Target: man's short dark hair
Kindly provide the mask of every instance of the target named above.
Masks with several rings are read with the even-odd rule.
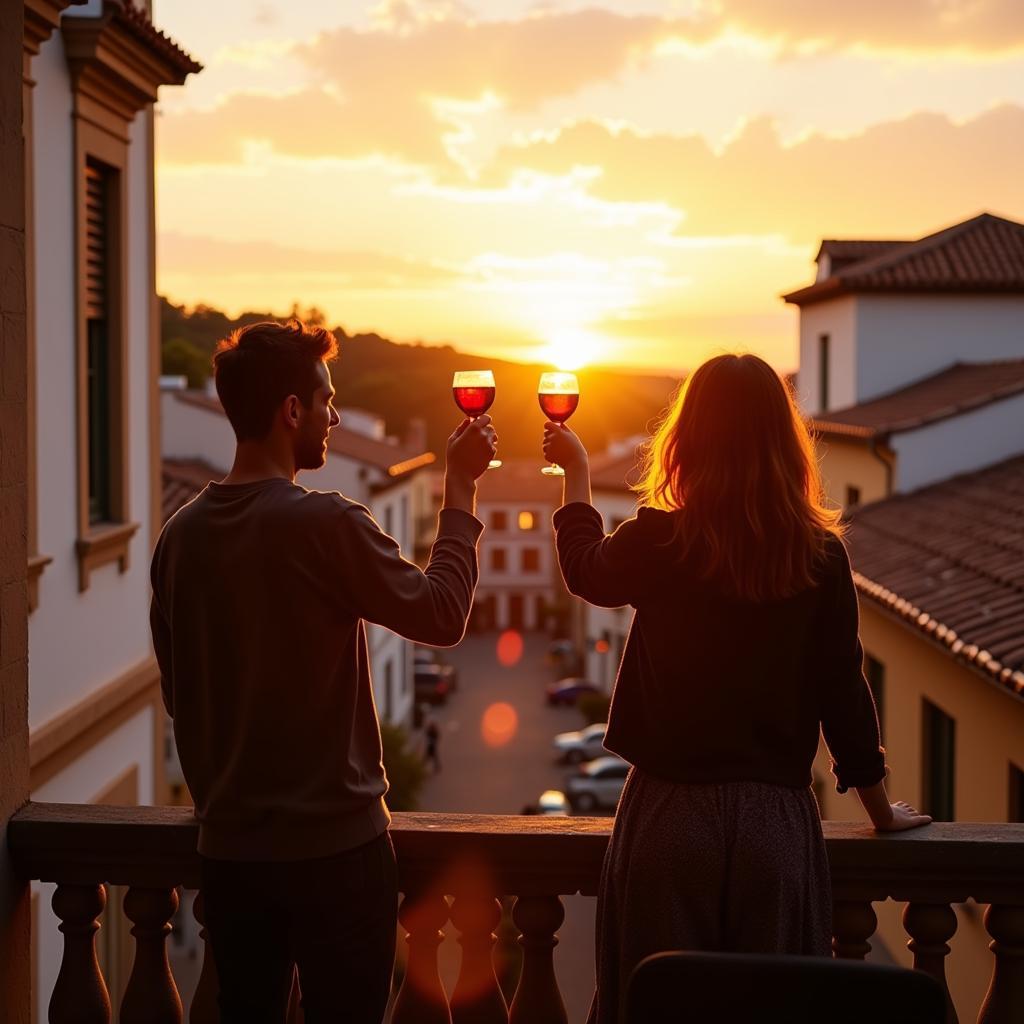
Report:
[[[284,323],[270,321],[251,324],[237,329],[219,343],[213,361],[216,390],[238,441],[261,440],[267,436],[272,426],[275,413],[289,395],[296,395],[306,408],[312,407],[313,392],[323,383],[315,371],[319,363],[335,358],[338,350],[337,340],[331,332],[320,326],[306,326],[296,318]]]

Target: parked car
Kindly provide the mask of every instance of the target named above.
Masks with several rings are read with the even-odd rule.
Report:
[[[528,805],[523,809],[522,814],[549,816],[565,816],[571,814],[571,807],[563,792],[556,790],[546,790],[541,795],[536,803]]]
[[[629,763],[615,756],[606,756],[594,760],[583,766],[574,774],[568,776],[566,780],[566,796],[573,810],[585,813],[599,808],[614,809],[618,802],[630,767]]]
[[[566,761],[571,764],[578,764],[607,754],[603,745],[607,723],[595,723],[581,730],[562,733],[555,736],[553,743],[558,760]]]
[[[571,706],[576,704],[580,696],[587,694],[597,694],[602,692],[598,686],[590,681],[576,677],[569,677],[550,684],[546,688],[547,701],[551,706],[562,705]]]
[[[415,665],[414,678],[414,695],[416,701],[436,705],[445,704],[451,691],[450,673],[445,671],[450,667],[440,665],[419,663]]]
[[[418,645],[414,645],[413,652],[414,673],[419,671],[422,666],[438,666],[442,668],[449,685],[449,692],[454,692],[457,688],[457,672],[454,667],[442,661],[438,651],[433,648]]]

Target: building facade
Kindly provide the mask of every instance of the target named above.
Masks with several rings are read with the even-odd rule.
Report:
[[[908,800],[939,820],[1002,822],[1024,819],[1024,592],[1020,585],[1024,551],[1024,225],[985,214],[914,242],[824,240],[819,252],[817,281],[784,297],[801,308],[799,395],[817,436],[828,497],[845,508],[851,523],[848,541],[860,603],[865,672],[875,694],[894,798]],[[965,1010],[979,1005],[987,985],[988,937],[982,923],[983,909],[970,902],[957,905],[956,957],[950,960],[949,983],[955,1003]],[[814,769],[823,817],[845,819],[865,817],[855,797],[837,795],[829,783],[827,751],[821,748]],[[876,904],[880,953],[909,965],[899,904]]]
[[[566,607],[565,593],[557,567],[551,529],[551,515],[561,503],[561,481],[541,474],[539,463],[527,460],[506,460],[500,468],[486,471],[477,481],[477,517],[486,525],[479,544],[480,575],[475,597],[471,628],[478,630],[536,630],[546,628]]]
[[[38,801],[163,803],[163,716],[148,629],[149,559],[161,523],[159,437],[156,397],[159,357],[155,286],[154,105],[160,85],[180,85],[201,67],[151,24],[148,5],[101,0],[69,6],[49,0],[26,0],[24,38],[28,336],[28,479],[29,707],[31,796]],[[62,940],[49,907],[52,886],[33,885],[36,993],[49,993],[56,977]],[[124,983],[122,921],[117,906],[101,948],[115,996]],[[45,1019],[45,998],[37,996],[37,1019]]]

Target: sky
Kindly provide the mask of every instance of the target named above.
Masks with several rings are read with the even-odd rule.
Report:
[[[779,295],[811,282],[821,238],[916,238],[985,211],[1024,221],[1024,2],[996,0],[570,0],[154,0],[154,22],[206,66],[182,87],[161,89],[157,124],[158,288],[174,302],[213,305],[229,311],[317,306],[349,332],[376,331],[395,340],[454,345],[462,351],[561,366],[612,365],[678,373],[723,350],[757,351],[783,371],[796,368],[798,317]]]

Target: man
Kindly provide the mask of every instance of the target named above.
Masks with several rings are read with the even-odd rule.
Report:
[[[153,555],[151,624],[165,701],[198,822],[206,922],[220,982],[220,1008],[224,1024],[283,1021],[295,963],[308,1024],[329,1020],[379,1024],[387,1002],[393,965],[397,906],[396,868],[384,798],[386,787],[363,621],[378,623],[420,643],[450,647],[463,637],[478,573],[476,544],[483,526],[474,516],[475,482],[495,452],[496,437],[488,416],[461,423],[448,441],[443,505],[427,569],[404,560],[395,541],[381,531],[367,509],[338,493],[307,490],[293,482],[297,471],[324,465],[329,431],[339,423],[328,364],[338,349],[333,334],[294,322],[247,325],[222,342],[214,358],[215,386],[238,440],[233,467],[223,481],[211,484],[167,523]]]

